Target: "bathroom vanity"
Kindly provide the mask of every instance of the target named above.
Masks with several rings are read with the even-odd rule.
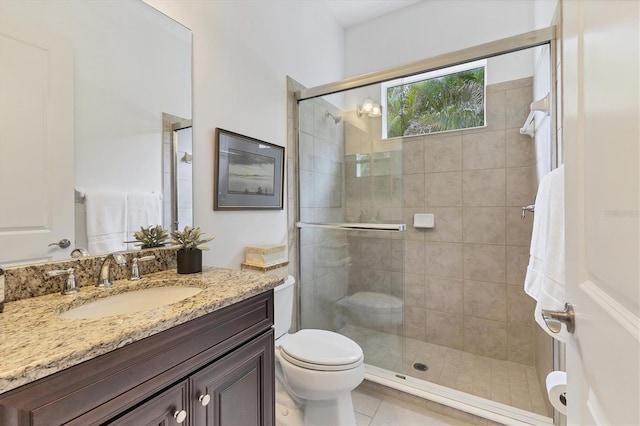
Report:
[[[86,320],[60,319],[60,313],[95,298],[100,289],[86,288],[77,296],[48,295],[9,303],[0,318],[3,333],[7,338],[0,342],[0,389],[7,391],[0,395],[0,425],[98,424],[139,425],[148,424],[221,425],[225,424],[274,425],[274,388],[273,288],[282,278],[240,273],[222,269],[208,268],[201,274],[178,276],[173,270],[147,275],[136,287],[175,286],[189,285],[204,288],[200,294],[176,303],[144,312]],[[120,293],[132,290],[127,281],[115,281],[112,289]],[[27,348],[15,345],[21,338],[28,336],[30,327],[35,336],[24,342]],[[48,330],[44,329],[38,334],[37,328],[46,326],[46,320],[52,321]],[[19,355],[10,355],[12,346]],[[14,319],[15,328],[12,332],[10,325]]]

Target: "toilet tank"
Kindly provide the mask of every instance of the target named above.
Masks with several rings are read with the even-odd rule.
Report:
[[[295,279],[289,275],[284,284],[282,284],[274,288],[274,325],[275,337],[276,339],[289,332],[292,322],[293,305],[294,295],[294,287]]]

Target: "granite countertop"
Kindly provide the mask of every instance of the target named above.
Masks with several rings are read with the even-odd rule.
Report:
[[[217,268],[207,267],[199,274],[180,275],[174,270],[170,270],[144,275],[140,281],[115,280],[111,288],[82,287],[77,294],[65,296],[53,294],[5,303],[4,312],[0,314],[0,393],[7,391],[95,357],[269,290],[282,283],[284,278]],[[185,286],[202,288],[201,293],[175,303],[132,314],[112,316],[96,319],[62,319],[57,315],[70,309],[103,297],[139,289],[168,286]]]

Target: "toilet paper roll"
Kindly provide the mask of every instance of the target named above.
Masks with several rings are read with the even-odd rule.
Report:
[[[554,408],[561,413],[566,415],[567,410],[566,403],[567,377],[566,372],[560,371],[553,371],[546,376],[546,387],[549,399]]]

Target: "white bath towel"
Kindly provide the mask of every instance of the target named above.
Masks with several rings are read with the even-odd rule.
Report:
[[[91,255],[103,254],[115,251],[126,250],[126,245],[124,242],[126,238],[126,221],[127,199],[125,192],[118,192],[86,191],[85,196],[86,222],[88,245],[88,250]]]
[[[127,193],[127,241],[134,241],[133,233],[140,230],[141,227],[147,227],[151,226],[162,225],[162,201],[160,193]],[[140,248],[130,243],[127,248],[130,249]]]
[[[541,309],[554,310],[563,310],[566,301],[565,270],[564,181],[564,167],[560,166],[542,178],[538,190],[535,203],[535,210],[530,253],[530,258],[524,285],[525,292],[537,301],[534,317],[537,323],[551,336],[561,341],[566,341],[567,333],[564,327],[560,333],[552,333],[545,324],[541,314]]]

